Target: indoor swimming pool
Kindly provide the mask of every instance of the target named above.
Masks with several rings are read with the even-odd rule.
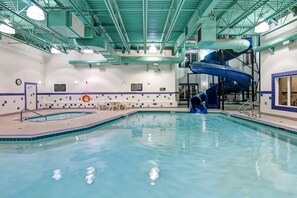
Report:
[[[85,115],[91,114],[94,112],[60,112],[62,113],[49,114],[36,116],[32,117],[28,117],[24,119],[26,121],[37,122],[52,121],[63,120],[77,117]]]
[[[130,115],[75,134],[31,142],[4,142],[0,144],[0,178],[1,197],[20,197],[24,198],[41,197],[122,197],[132,198],[137,197],[229,197],[297,197],[297,167],[297,147],[296,136],[291,132],[218,113],[198,114],[161,112],[149,113],[143,112]]]

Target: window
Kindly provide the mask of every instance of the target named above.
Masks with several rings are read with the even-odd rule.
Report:
[[[278,78],[279,91],[278,104],[279,105],[285,105],[289,104],[287,102],[287,94],[288,96],[287,89],[287,77],[281,77],[283,78]]]
[[[272,74],[272,87],[271,108],[276,110],[292,112],[296,112],[297,114],[297,70],[293,70],[295,71],[289,71],[278,73]]]
[[[198,84],[190,83],[188,87],[188,84],[184,83],[180,83],[179,86],[179,100],[182,101],[186,101],[190,98],[197,94],[199,91],[199,86]]]
[[[283,76],[285,77],[281,77],[277,78],[278,92],[278,102],[276,102],[277,105],[288,106],[297,106],[297,76]]]
[[[292,76],[290,80],[291,94],[291,106],[297,106],[297,76]]]

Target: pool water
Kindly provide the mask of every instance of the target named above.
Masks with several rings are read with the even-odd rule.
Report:
[[[0,144],[0,181],[1,197],[96,197],[111,198],[116,197],[139,198],[154,197],[158,198],[177,197],[279,197],[297,197],[297,150],[295,137],[291,134],[287,135],[281,130],[219,114],[155,113],[137,113],[127,117],[111,122],[75,135],[31,143]]]
[[[85,115],[91,114],[94,112],[63,112],[61,113],[49,114],[41,116],[37,116],[25,118],[24,120],[33,122],[37,122],[52,121],[63,120],[77,117]]]

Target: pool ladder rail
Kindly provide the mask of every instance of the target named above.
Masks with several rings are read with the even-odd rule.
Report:
[[[255,118],[257,118],[257,114],[254,113],[254,106],[257,101],[252,102],[252,100],[249,100],[245,102],[238,108],[239,113],[243,113],[249,116],[251,116]],[[248,111],[251,110],[251,113]]]
[[[20,122],[23,122],[23,113],[27,111],[30,112],[35,113],[35,114],[45,118],[45,121],[47,121],[47,117],[46,116],[36,112],[35,110],[31,110],[27,108],[25,108],[21,110],[20,115]]]

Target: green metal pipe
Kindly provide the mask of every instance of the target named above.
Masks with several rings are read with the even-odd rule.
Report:
[[[109,62],[105,60],[71,60],[70,59],[69,64],[74,65],[95,65],[108,64]]]
[[[288,41],[292,41],[297,39],[297,32],[293,32],[295,33],[292,33],[282,38],[276,39],[270,42],[262,44],[261,46],[253,48],[254,52],[258,52],[270,49],[271,48],[273,48],[281,45],[285,42]]]
[[[163,41],[160,41],[164,43],[162,44],[160,49],[160,53],[162,53],[168,40],[169,40],[171,34],[176,22],[181,11],[184,3],[185,1],[186,0],[181,0],[178,5],[176,9],[173,17],[168,29],[165,37]]]
[[[146,55],[147,47],[147,16],[148,4],[147,0],[142,0],[142,5],[143,3],[142,7],[143,15],[143,32],[144,48],[144,52]]]
[[[122,30],[119,25],[119,22],[116,17],[113,11],[113,8],[110,1],[108,0],[104,0],[106,6],[108,10],[113,21],[119,35],[122,41],[124,46],[128,51],[130,54],[130,48],[124,35]]]

